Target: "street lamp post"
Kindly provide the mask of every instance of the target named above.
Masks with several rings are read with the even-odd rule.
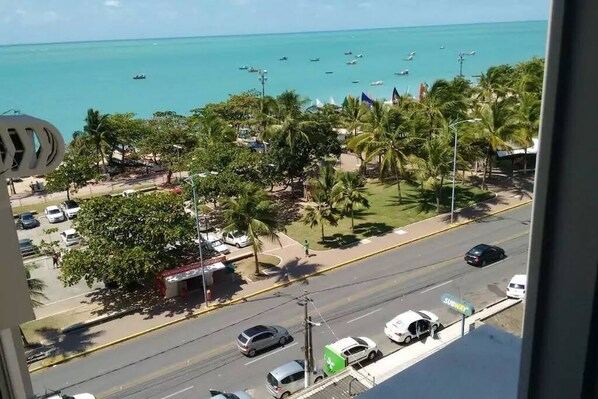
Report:
[[[462,123],[472,123],[480,121],[480,118],[472,118],[474,119],[458,120],[448,126],[453,130],[454,136],[454,142],[453,165],[452,185],[451,206],[450,223],[453,224],[454,220],[455,195],[455,190],[456,168],[457,155],[458,135],[457,126]]]
[[[265,70],[260,69],[258,72],[258,73],[260,77],[258,79],[260,82],[262,86],[262,103],[263,103],[265,95],[265,84],[267,80],[268,79],[266,75],[267,75],[268,71],[264,69]]]
[[[204,294],[204,302],[207,308],[209,305],[207,294],[204,265],[203,259],[202,248],[201,244],[202,244],[201,232],[200,227],[198,207],[197,198],[196,188],[194,178],[197,177],[203,178],[208,175],[204,173],[200,173],[198,174],[192,175],[185,179],[192,187],[193,196],[194,200],[194,209],[196,224],[198,243],[200,261],[200,265],[202,278],[202,283]],[[213,175],[218,175],[218,172],[209,172]]]
[[[459,77],[463,77],[462,69],[464,60],[465,60],[465,56],[468,56],[475,55],[475,52],[474,51],[467,53],[463,52],[459,52],[458,54],[458,58],[457,59],[459,63]]]
[[[175,144],[172,146],[176,149],[177,153],[177,159],[179,171],[179,181],[180,181],[182,176],[181,174],[180,153],[183,148],[181,145]]]

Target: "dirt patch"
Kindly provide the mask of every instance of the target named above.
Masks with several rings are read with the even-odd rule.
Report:
[[[523,302],[521,302],[501,312],[494,315],[487,319],[483,320],[484,323],[492,325],[519,337],[522,337],[523,314],[524,308]]]
[[[21,327],[24,334],[28,342],[33,343],[40,343],[50,341],[60,335],[63,328],[72,324],[82,322],[96,317],[92,313],[98,305],[83,305],[62,313],[25,323]]]
[[[253,256],[233,262],[235,263],[235,272],[245,280],[248,279],[252,281],[266,279],[279,272],[278,266],[282,260],[276,256],[261,254],[258,255],[258,260],[260,268],[260,275],[255,275],[255,262]]]

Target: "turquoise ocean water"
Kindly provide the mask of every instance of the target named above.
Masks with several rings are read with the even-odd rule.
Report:
[[[459,73],[458,52],[476,51],[475,55],[467,57],[463,65],[463,75],[472,79],[492,65],[521,62],[535,56],[544,57],[547,28],[547,21],[441,26],[313,33],[137,40],[6,46],[0,46],[0,113],[12,109],[48,120],[57,126],[69,141],[73,131],[82,129],[87,108],[96,108],[106,113],[133,112],[144,118],[156,111],[172,110],[184,114],[207,103],[225,100],[228,94],[253,89],[262,90],[257,74],[239,70],[239,66],[247,65],[268,70],[267,94],[274,95],[291,88],[314,101],[328,102],[331,96],[339,105],[346,95],[359,96],[362,91],[375,98],[390,98],[394,86],[401,93],[408,92],[415,95],[421,82],[431,83],[438,78],[452,78]],[[363,54],[356,65],[345,65],[358,54]],[[393,73],[409,68],[409,76],[397,76]],[[132,80],[133,75],[147,74],[147,80]],[[416,52],[413,61],[405,61],[409,52]],[[369,86],[372,81],[384,81],[383,86]],[[320,57],[320,62],[309,62],[313,57]],[[289,57],[287,61],[278,61],[281,56]],[[352,51],[353,55],[343,55],[347,51]]]

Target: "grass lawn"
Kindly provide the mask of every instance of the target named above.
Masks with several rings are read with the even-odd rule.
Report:
[[[12,208],[13,214],[17,215],[23,212],[28,212],[35,211],[39,214],[42,214],[46,207],[53,205],[59,206],[65,199],[44,201],[44,197],[38,197],[39,202],[34,204],[21,206],[16,206]],[[101,196],[107,194],[116,194],[121,193],[127,188],[119,188],[117,189],[111,189],[111,191],[104,191],[92,194],[88,194],[82,195],[75,197],[71,196],[71,198],[77,201],[82,200],[88,199],[94,197]],[[156,186],[152,183],[148,183],[146,184],[140,184],[134,185],[134,189],[137,190]],[[18,203],[18,199],[13,202]],[[80,189],[84,191],[84,188]]]
[[[93,317],[91,316],[89,307],[82,306],[72,310],[22,324],[21,328],[25,336],[29,342],[51,341],[61,334],[61,329],[74,323],[82,322]]]
[[[298,220],[287,226],[287,234],[302,244],[306,238],[310,243],[310,247],[315,250],[320,250],[334,248],[372,236],[388,233],[395,228],[401,227],[436,215],[436,198],[434,192],[428,191],[422,192],[417,188],[407,183],[401,183],[403,204],[399,205],[396,185],[390,185],[372,181],[365,184],[369,195],[370,208],[360,210],[355,212],[355,231],[351,233],[351,218],[347,217],[341,219],[336,227],[324,225],[325,240],[321,240],[321,226],[317,225],[313,229]],[[491,198],[493,194],[474,187],[464,186],[456,186],[455,208],[461,208]],[[443,188],[441,211],[450,211],[451,184],[447,184]]]

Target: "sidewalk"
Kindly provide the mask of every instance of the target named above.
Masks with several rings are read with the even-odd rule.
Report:
[[[332,267],[349,263],[396,246],[414,241],[420,238],[433,235],[451,228],[449,214],[444,214],[403,227],[385,235],[373,237],[342,248],[325,251],[312,251],[310,258],[305,258],[302,245],[286,236],[282,236],[283,247],[279,247],[277,243],[265,242],[264,252],[281,258],[280,273],[270,278],[254,282],[232,281],[226,276],[216,279],[212,289],[213,304],[222,304],[248,296],[252,296],[270,288]],[[140,335],[148,330],[155,329],[162,325],[185,319],[205,309],[199,295],[191,295],[185,300],[178,299],[166,300],[156,298],[155,294],[144,298],[133,298],[136,303],[144,304],[144,309],[136,313],[96,326],[62,335],[48,336],[48,344],[56,348],[54,355],[68,356],[122,340],[133,335]],[[118,299],[101,291],[94,291],[88,295],[54,304],[52,310],[36,311],[37,315],[63,312],[68,315],[69,309],[88,309],[90,319],[131,305],[132,298],[124,298]],[[498,192],[496,197],[474,206],[458,210],[455,215],[455,223],[466,223],[489,214],[527,203],[531,197],[530,193],[517,188]],[[42,364],[32,364],[33,369]]]

